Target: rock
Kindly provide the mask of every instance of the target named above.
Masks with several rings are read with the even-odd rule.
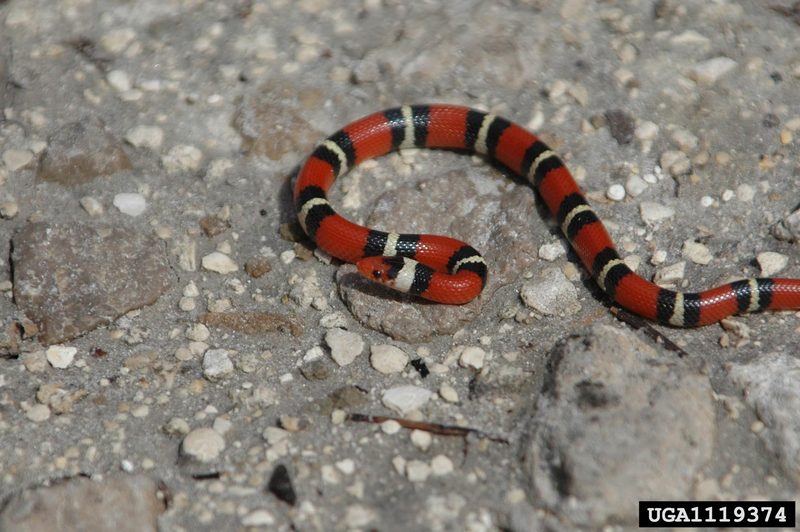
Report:
[[[551,352],[549,367],[535,412],[528,421],[533,436],[527,448],[526,460],[532,491],[531,497],[550,511],[570,519],[563,527],[600,529],[607,524],[635,526],[638,521],[638,507],[630,502],[641,499],[643,493],[653,499],[675,500],[691,498],[693,483],[705,464],[710,460],[714,443],[716,422],[711,387],[707,377],[678,360],[672,353],[658,351],[631,333],[608,326],[595,326],[586,333],[572,337]]]
[[[689,69],[688,77],[701,85],[709,86],[712,85],[725,75],[733,70],[737,67],[737,62],[729,58],[721,56],[697,63]]]
[[[781,240],[793,242],[800,241],[800,209],[797,209],[773,227],[772,232],[773,236]]]
[[[199,170],[203,161],[203,153],[193,145],[181,145],[173,146],[162,158],[162,163],[167,172],[171,174],[182,172],[195,172]]]
[[[468,346],[463,349],[459,358],[459,365],[466,368],[470,368],[475,370],[479,370],[483,368],[486,352],[481,348],[477,346]]]
[[[622,110],[609,110],[604,114],[611,136],[621,145],[629,144],[633,140],[635,129],[635,120],[630,114]]]
[[[748,364],[731,364],[727,370],[732,381],[743,390],[746,403],[755,410],[759,418],[764,424],[764,429],[758,433],[768,449],[777,455],[787,474],[800,483],[800,419],[797,414],[800,410],[800,360],[785,354],[771,353],[760,357]]]
[[[540,274],[537,279],[525,282],[520,291],[520,296],[525,305],[545,315],[557,315],[561,316],[575,314],[580,308],[577,298],[578,293],[575,287],[558,268],[549,268]]]
[[[431,461],[431,473],[436,476],[443,476],[452,473],[454,470],[454,465],[452,461],[447,455],[439,454],[434,457]]]
[[[383,392],[382,399],[383,404],[401,414],[405,414],[409,412],[420,408],[425,405],[433,393],[426,389],[411,385],[404,385],[391,388]]]
[[[447,235],[467,241],[483,254],[489,269],[488,282],[481,296],[466,305],[433,305],[414,297],[404,296],[361,277],[352,264],[340,267],[336,278],[341,296],[356,319],[366,326],[382,332],[396,340],[415,343],[437,335],[452,334],[479,313],[481,305],[500,287],[517,281],[521,272],[530,268],[536,260],[538,244],[535,231],[531,231],[530,220],[538,217],[533,194],[527,189],[517,186],[510,186],[506,178],[499,176],[484,177],[489,168],[468,169],[466,178],[462,171],[438,170],[433,166],[433,178],[416,185],[405,185],[382,195],[366,221],[368,226],[412,233],[427,233]]]
[[[225,274],[237,272],[239,268],[238,264],[227,255],[216,251],[204,256],[201,260],[202,267],[207,270],[216,272],[221,274]]]
[[[653,224],[670,218],[674,216],[675,212],[673,208],[655,202],[647,201],[643,201],[640,205],[640,215],[643,221],[648,224]]]
[[[158,149],[162,145],[164,137],[164,132],[159,126],[153,126],[139,125],[128,131],[125,135],[125,140],[134,147],[141,148],[148,148],[154,150]]]
[[[325,340],[331,351],[331,356],[336,363],[340,366],[344,366],[353,362],[357,356],[361,354],[365,346],[363,338],[358,334],[337,328],[329,330],[325,336]]]
[[[9,149],[3,152],[3,162],[9,171],[19,171],[29,166],[35,159],[34,155],[30,150],[22,149]]]
[[[139,216],[145,212],[147,205],[145,198],[141,194],[135,193],[119,193],[114,196],[113,204],[121,213],[134,217]]]
[[[214,461],[225,448],[225,441],[222,435],[210,428],[199,428],[193,430],[186,435],[181,445],[181,453],[185,456],[205,463]]]
[[[67,124],[55,132],[48,140],[48,146],[38,170],[38,177],[46,181],[50,181],[70,186],[88,182],[99,176],[110,175],[120,171],[129,170],[133,167],[120,142],[106,131],[103,123],[93,118],[87,118],[80,121]]]
[[[783,254],[775,252],[762,252],[757,255],[756,259],[760,269],[760,275],[763,277],[770,277],[776,275],[788,265],[789,257]]]
[[[46,350],[46,356],[49,363],[54,367],[60,369],[67,368],[72,362],[77,351],[77,348],[69,346],[53,345]]]
[[[400,373],[408,363],[409,359],[408,355],[398,347],[388,344],[379,344],[371,346],[370,362],[372,366],[381,373],[386,374]]]
[[[40,341],[46,344],[63,342],[105,324],[130,311],[153,303],[172,283],[172,275],[162,244],[153,237],[118,227],[77,224],[69,226],[41,223],[32,223],[23,228],[13,239],[14,297],[17,305],[40,329]]]
[[[673,177],[679,177],[691,172],[691,162],[687,154],[682,151],[674,150],[668,150],[662,154],[659,160],[659,165]]]
[[[713,256],[708,247],[703,244],[694,241],[690,239],[683,242],[682,255],[686,258],[697,264],[703,265],[707,265],[713,260]]]
[[[233,372],[234,367],[229,355],[230,352],[226,349],[210,349],[203,355],[203,375],[210,381],[217,381],[222,379]]]
[[[0,530],[13,530],[21,532],[47,532],[57,530],[70,530],[132,532],[159,531],[158,518],[166,509],[165,496],[158,494],[161,490],[157,481],[145,476],[110,475],[98,481],[82,476],[54,482],[49,486],[26,489],[12,496],[4,506],[0,515]]]

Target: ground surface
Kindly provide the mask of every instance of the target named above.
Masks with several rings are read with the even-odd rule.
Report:
[[[617,321],[529,190],[477,159],[446,153],[407,153],[386,157],[344,176],[332,198],[346,216],[397,230],[453,233],[485,251],[494,280],[479,302],[453,310],[400,299],[361,285],[350,268],[325,259],[291,232],[290,178],[317,141],[365,113],[404,103],[449,102],[491,110],[536,130],[564,156],[628,261],[643,276],[691,291],[762,272],[800,278],[799,216],[790,216],[800,200],[800,17],[788,2],[625,0],[396,2],[389,0],[229,1],[6,0],[0,3],[0,212],[3,350],[0,366],[0,489],[3,527],[51,530],[53,516],[94,524],[93,528],[187,530],[259,527],[282,530],[532,530],[635,525],[639,498],[797,499],[800,476],[800,315],[791,312],[748,316],[698,330],[660,329],[688,354],[681,357]],[[476,428],[464,437],[345,420],[346,413],[383,415]]]

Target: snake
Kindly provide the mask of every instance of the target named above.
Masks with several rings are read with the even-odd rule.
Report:
[[[458,305],[468,303],[480,294],[487,282],[487,265],[480,253],[469,244],[448,236],[387,232],[359,225],[338,214],[328,200],[327,193],[336,179],[361,162],[399,150],[412,148],[441,149],[480,155],[501,165],[529,183],[547,207],[582,264],[613,303],[632,313],[661,324],[678,327],[696,327],[712,324],[732,315],[769,310],[800,310],[800,279],[782,278],[753,278],[738,280],[700,292],[677,291],[662,287],[635,273],[618,253],[610,236],[573,177],[558,155],[535,135],[516,123],[492,113],[457,105],[431,104],[401,106],[374,113],[354,121],[319,143],[299,170],[293,189],[293,200],[300,225],[313,242],[329,255],[355,265],[362,276],[396,291],[443,304]]]

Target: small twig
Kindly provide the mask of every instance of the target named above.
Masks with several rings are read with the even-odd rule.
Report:
[[[609,309],[618,319],[630,325],[635,329],[640,330],[646,335],[657,342],[661,342],[666,349],[677,353],[679,357],[688,357],[688,353],[657,330],[650,325],[647,321],[640,317],[632,314],[618,307],[613,306]]]
[[[368,415],[356,413],[352,413],[347,415],[347,421],[364,422],[378,424],[391,420],[396,422],[401,426],[408,429],[425,431],[434,434],[448,436],[459,436],[463,437],[472,434],[495,442],[507,444],[510,442],[507,439],[501,436],[489,434],[480,430],[467,427],[426,422],[388,416]]]

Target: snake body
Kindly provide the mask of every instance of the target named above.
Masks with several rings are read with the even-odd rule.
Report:
[[[618,305],[640,316],[668,325],[686,327],[707,325],[734,314],[767,310],[800,309],[800,279],[758,278],[740,280],[701,292],[679,292],[660,287],[633,272],[621,258],[606,230],[567,168],[554,151],[523,127],[491,113],[454,105],[410,105],[375,113],[352,122],[319,144],[299,172],[294,189],[294,200],[300,224],[311,239],[331,256],[356,264],[361,275],[400,291],[444,304],[463,304],[477,297],[486,283],[487,267],[481,255],[470,245],[450,237],[422,234],[402,234],[380,231],[358,225],[337,214],[327,199],[327,192],[336,178],[362,161],[406,148],[450,149],[476,153],[498,162],[528,181],[541,197],[585,267],[608,296]]]

